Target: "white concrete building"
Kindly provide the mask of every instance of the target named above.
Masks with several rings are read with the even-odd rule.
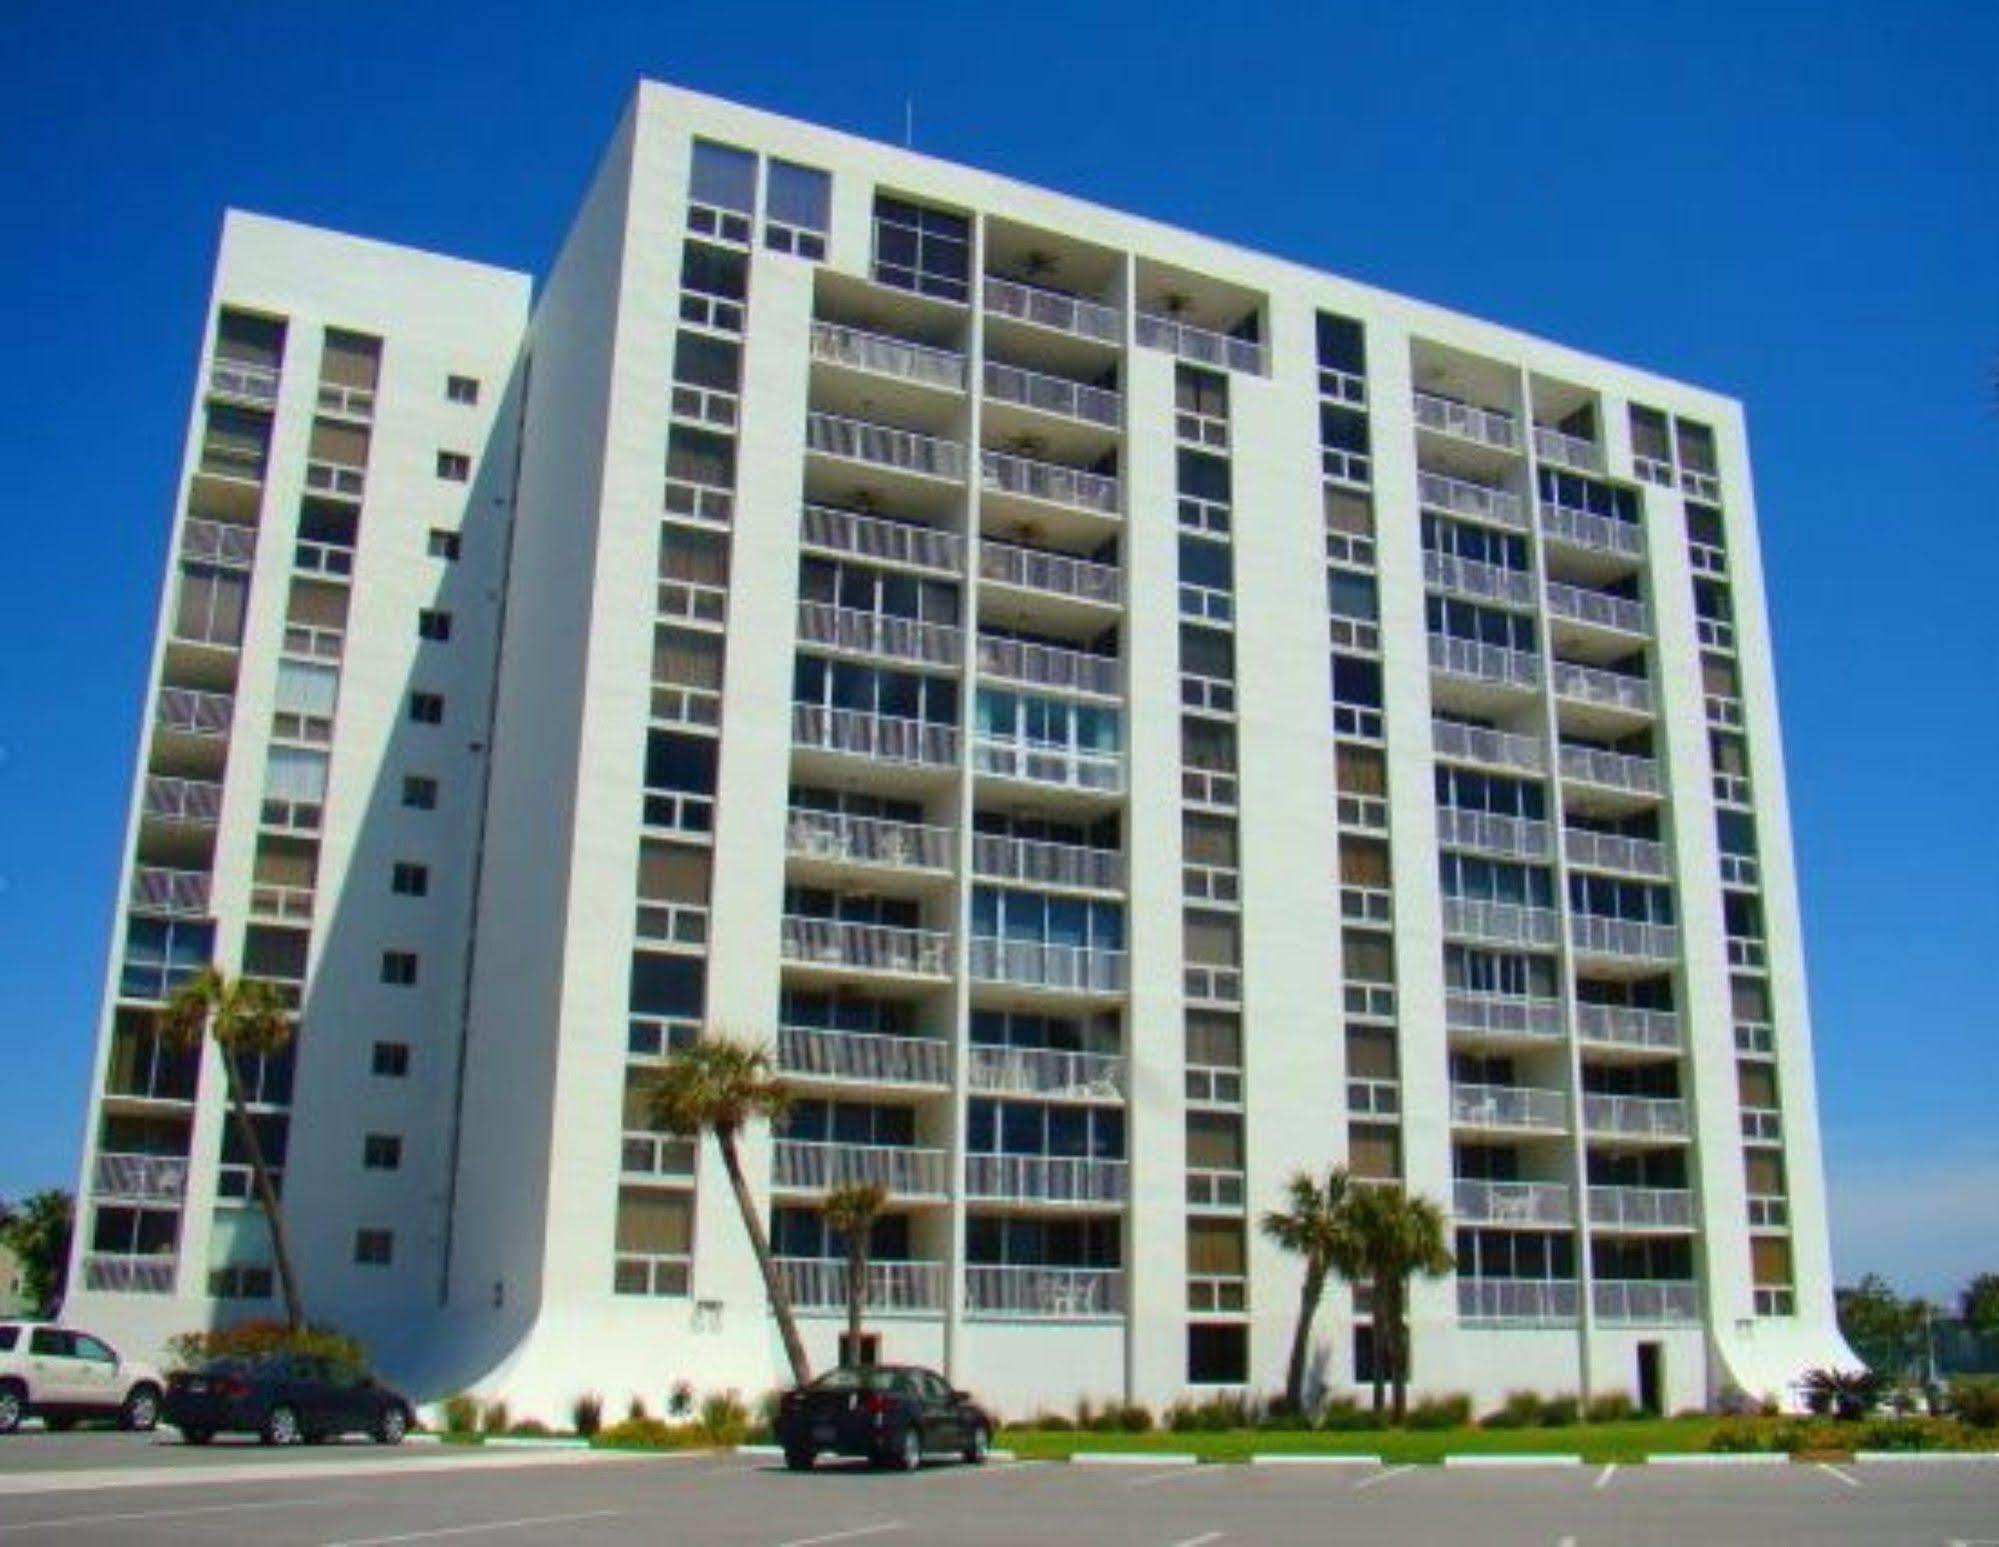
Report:
[[[651,1131],[638,1096],[648,1066],[705,1022],[764,1039],[798,1099],[782,1133],[751,1135],[752,1173],[816,1360],[833,1358],[844,1272],[814,1206],[831,1182],[866,1176],[890,1188],[871,1289],[882,1357],[936,1363],[1004,1409],[1281,1385],[1298,1273],[1254,1228],[1297,1166],[1400,1179],[1453,1213],[1458,1272],[1414,1293],[1417,1389],[1626,1391],[1669,1408],[1784,1383],[1837,1353],[1798,911],[1746,437],[1735,401],[1309,269],[929,158],[648,83],[629,108],[530,316],[528,277],[249,216],[226,222],[167,572],[84,1157],[72,1317],[139,1341],[270,1307],[270,1257],[224,1117],[220,1068],[154,1046],[148,1007],[206,958],[301,994],[297,1049],[253,1072],[313,1314],[358,1330],[425,1397],[468,1387],[559,1418],[574,1396],[774,1385],[783,1369],[760,1281],[713,1148]],[[1316,1380],[1350,1390],[1372,1357],[1366,1315],[1338,1290],[1321,1317]]]

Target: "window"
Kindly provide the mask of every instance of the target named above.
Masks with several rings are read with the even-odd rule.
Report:
[[[402,782],[402,805],[408,809],[427,810],[435,809],[438,797],[438,781],[432,777],[420,775],[405,775]]]
[[[450,402],[469,406],[476,405],[479,400],[480,384],[478,379],[462,375],[452,374],[447,377],[447,397]]]
[[[449,641],[452,629],[452,614],[447,611],[432,609],[419,610],[418,621],[418,634],[423,639],[436,642]]]
[[[392,892],[398,895],[422,897],[428,894],[428,869],[426,865],[410,862],[396,862],[392,868]]]
[[[469,456],[462,453],[440,450],[436,456],[436,476],[449,481],[464,482],[469,480],[471,464]]]
[[[458,561],[461,551],[461,534],[450,529],[432,528],[428,535],[428,556],[449,561]]]
[[[365,1228],[356,1231],[354,1242],[354,1260],[356,1264],[370,1266],[389,1266],[393,1261],[394,1233],[386,1230]]]
[[[324,742],[330,740],[338,687],[338,671],[335,667],[281,659],[278,664],[274,698],[273,730],[276,735],[287,739]]]
[[[409,717],[413,722],[421,724],[441,724],[444,718],[445,700],[441,694],[423,691],[412,691],[409,700]]]
[[[1187,1379],[1190,1384],[1240,1385],[1248,1380],[1248,1329],[1245,1324],[1190,1324],[1187,1329]]]
[[[969,297],[970,224],[964,216],[921,206],[878,193],[874,211],[874,278],[880,283],[964,304]]]
[[[750,218],[754,212],[757,157],[747,150],[697,138],[693,143],[690,168],[688,225],[690,229],[746,245],[750,240]]]
[[[396,950],[385,950],[381,959],[381,982],[395,986],[413,986],[417,983],[418,958],[415,952]]]
[[[371,1133],[364,1136],[363,1164],[365,1169],[378,1170],[396,1170],[400,1168],[402,1141],[400,1135]]]
[[[386,1078],[406,1078],[409,1072],[410,1060],[410,1049],[407,1043],[388,1041],[378,1041],[373,1044],[371,1055],[371,1072],[374,1076]]]
[[[830,176],[825,171],[772,158],[766,169],[765,246],[814,261],[825,258],[825,239],[830,226]]]

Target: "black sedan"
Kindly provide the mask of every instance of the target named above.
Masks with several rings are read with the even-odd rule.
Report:
[[[955,1455],[972,1465],[985,1461],[993,1428],[991,1417],[964,1391],[956,1390],[937,1372],[913,1366],[842,1367],[783,1395],[774,1428],[789,1468],[808,1470],[822,1453],[859,1458],[913,1472],[927,1455]]]
[[[281,1354],[257,1359],[228,1358],[211,1361],[197,1370],[175,1372],[169,1377],[161,1417],[191,1444],[206,1444],[216,1433],[252,1433],[271,1445],[310,1443],[352,1433],[366,1434],[382,1444],[399,1444],[411,1427],[412,1411],[406,1400],[371,1376],[327,1359]]]

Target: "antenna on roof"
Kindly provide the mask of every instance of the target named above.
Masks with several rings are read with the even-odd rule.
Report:
[[[905,103],[904,143],[906,148],[913,149],[913,128],[914,124],[913,111],[913,96],[906,96]]]

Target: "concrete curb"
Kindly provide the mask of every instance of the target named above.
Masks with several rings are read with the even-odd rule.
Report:
[[[531,1450],[575,1450],[592,1448],[588,1439],[552,1436],[545,1437],[525,1436],[491,1436],[482,1441],[484,1448]]]
[[[1954,1463],[1999,1462],[1999,1452],[1979,1451],[1875,1451],[1861,1450],[1854,1453],[1854,1461],[1868,1464],[1881,1463],[1900,1464],[1941,1462]]]
[[[774,1444],[746,1444],[733,1447],[733,1454],[740,1456],[757,1457],[780,1457],[784,1454],[782,1447]]]
[[[1670,1453],[1647,1455],[1646,1464],[1656,1466],[1761,1466],[1789,1464],[1790,1456],[1780,1453],[1750,1452],[1746,1453]]]
[[[1379,1454],[1351,1453],[1254,1453],[1248,1457],[1249,1464],[1260,1466],[1338,1466],[1379,1467],[1385,1464]]]
[[[1200,1465],[1198,1455],[1185,1452],[1164,1452],[1124,1451],[1104,1452],[1078,1451],[1069,1456],[1070,1463],[1077,1465],[1104,1465],[1111,1466],[1128,1465],[1165,1467]]]
[[[1582,1456],[1575,1454],[1551,1453],[1473,1453],[1443,1456],[1442,1463],[1445,1467],[1511,1467],[1578,1466],[1583,1465]]]

